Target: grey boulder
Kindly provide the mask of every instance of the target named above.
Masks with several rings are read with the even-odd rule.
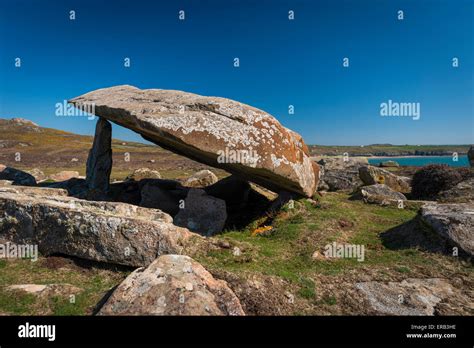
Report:
[[[182,255],[164,255],[159,257],[146,268],[139,268],[129,275],[114,291],[107,301],[99,311],[97,315],[167,315],[172,316],[183,315],[202,316],[229,315],[236,316],[245,314],[239,301],[225,281],[216,279],[201,265],[189,257]]]
[[[420,216],[423,222],[427,224],[432,230],[455,245],[459,247],[471,256],[474,255],[474,203],[444,204],[428,203],[423,205],[420,211]]]

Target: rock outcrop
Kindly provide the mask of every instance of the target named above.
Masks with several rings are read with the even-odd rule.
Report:
[[[321,159],[318,163],[320,166],[321,175],[320,176],[320,181],[318,189],[322,191],[326,190],[330,191],[349,190],[351,191],[364,184],[359,177],[359,167],[369,164],[366,157],[350,157],[348,158],[338,157],[330,158],[331,157]]]
[[[392,189],[398,192],[405,193],[410,193],[411,189],[410,182],[410,178],[406,177],[398,176],[384,169],[372,166],[364,166],[359,168],[359,175],[361,179],[365,185],[384,184],[388,186]]]
[[[224,200],[207,195],[205,191],[201,189],[196,189],[192,188],[189,191],[182,207],[174,218],[174,223],[178,226],[185,227],[194,232],[197,232],[206,236],[211,236],[221,231],[224,227],[227,218],[226,205]]]
[[[36,181],[34,177],[30,174],[21,170],[10,167],[5,166],[0,164],[0,180],[5,180],[12,181],[13,185],[33,186],[36,185]]]
[[[453,244],[459,247],[470,255],[474,255],[474,203],[444,204],[429,203],[422,206],[420,212],[420,216],[423,222],[430,226],[432,230]]]
[[[389,160],[390,161],[385,161],[380,163],[380,167],[400,167],[399,163],[395,161]]]
[[[472,144],[469,149],[467,154],[470,166],[473,167],[474,167],[474,147]]]
[[[388,186],[384,184],[376,184],[374,185],[364,186],[360,188],[360,192],[364,201],[364,202],[377,204],[384,205],[389,205],[401,201],[405,201],[408,199],[401,193],[393,190]]]
[[[112,126],[108,121],[102,118],[99,118],[96,125],[94,141],[87,160],[86,175],[86,181],[89,189],[96,190],[103,192],[107,192],[109,188],[110,175],[112,167],[112,151],[111,147],[112,135]]]
[[[392,282],[386,283],[374,281],[357,283],[355,285],[356,289],[365,297],[372,314],[385,315],[412,315],[416,316],[431,315],[435,314],[436,305],[453,294],[453,287],[444,279],[433,278],[431,279],[407,279],[400,282]]]
[[[239,300],[228,286],[224,280],[217,280],[201,265],[189,257],[181,255],[164,255],[159,257],[145,269],[141,268],[130,274],[115,290],[100,310],[97,315],[224,315],[245,315]]]
[[[474,202],[474,178],[469,178],[469,179],[462,181],[455,186],[450,189],[443,191],[438,194],[438,201],[445,203],[463,203]]]
[[[218,180],[217,176],[212,172],[209,170],[202,170],[197,172],[191,176],[187,179],[186,178],[185,182],[182,184],[187,187],[199,188],[203,188],[211,185],[216,183]]]
[[[220,168],[254,182],[276,192],[284,190],[307,196],[312,196],[317,186],[318,178],[318,166],[310,160],[308,149],[300,135],[282,126],[274,117],[258,109],[229,99],[214,97],[206,97],[179,91],[153,89],[143,90],[127,85],[96,90],[68,101],[78,107],[94,106],[96,115],[105,118],[140,134],[146,139],[174,152],[208,165]]]
[[[35,192],[30,191],[31,187],[20,191],[14,186],[0,188],[0,237],[17,244],[37,244],[39,252],[44,255],[59,253],[91,260],[134,266],[149,265],[159,254],[180,253],[185,242],[194,234],[185,229],[172,224],[172,217],[158,210],[143,208],[123,203],[101,202],[92,202],[64,196],[65,191],[50,189],[33,188]]]

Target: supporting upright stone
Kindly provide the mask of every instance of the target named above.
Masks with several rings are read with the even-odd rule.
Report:
[[[112,151],[111,147],[112,131],[111,124],[103,118],[99,118],[96,127],[94,141],[87,160],[86,179],[89,189],[95,189],[103,192],[107,192],[109,188],[110,175],[112,166]]]

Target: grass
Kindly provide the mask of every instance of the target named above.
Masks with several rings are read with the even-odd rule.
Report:
[[[45,258],[40,257],[35,263],[29,260],[0,260],[0,312],[9,314],[22,315],[37,315],[41,314],[64,315],[84,315],[91,314],[95,306],[107,292],[125,278],[126,272],[118,270],[108,270],[94,267],[83,269],[72,264],[68,264],[60,268],[51,268],[45,265]],[[20,291],[7,290],[7,286],[15,284],[69,284],[82,290],[71,297],[71,293],[55,294],[46,299],[37,295],[30,294]]]
[[[208,269],[224,269],[229,272],[245,277],[249,274],[258,274],[282,278],[297,289],[296,296],[302,299],[313,301],[318,291],[314,282],[324,276],[344,280],[350,275],[359,274],[369,271],[374,278],[391,279],[410,276],[416,277],[422,274],[450,274],[452,267],[458,267],[458,261],[448,256],[426,252],[416,248],[410,248],[394,250],[385,247],[380,235],[387,230],[412,220],[417,214],[416,210],[406,210],[393,207],[382,207],[375,205],[367,205],[360,201],[350,201],[348,195],[341,193],[331,193],[321,198],[320,207],[313,207],[304,200],[296,202],[294,209],[283,209],[273,221],[274,232],[263,236],[253,236],[250,229],[242,231],[226,231],[217,237],[237,246],[244,251],[240,257],[233,256],[232,251],[227,249],[212,250],[195,256]],[[348,244],[362,244],[365,248],[365,259],[362,263],[355,259],[339,258],[340,259],[312,258],[313,253],[318,250],[322,255],[325,245],[333,242]],[[336,303],[336,298],[329,298],[321,302],[332,306]],[[462,270],[472,275],[472,266]],[[349,227],[341,227],[340,220],[344,222]]]

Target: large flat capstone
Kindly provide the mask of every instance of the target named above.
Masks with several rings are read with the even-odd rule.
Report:
[[[205,164],[220,168],[261,185],[275,192],[288,191],[311,197],[317,186],[319,168],[310,158],[308,149],[300,135],[282,126],[274,117],[263,111],[236,101],[217,97],[207,97],[180,91],[154,89],[142,90],[132,86],[124,85],[96,90],[70,100],[78,108],[93,107],[95,114],[141,134],[144,138],[174,152]]]

